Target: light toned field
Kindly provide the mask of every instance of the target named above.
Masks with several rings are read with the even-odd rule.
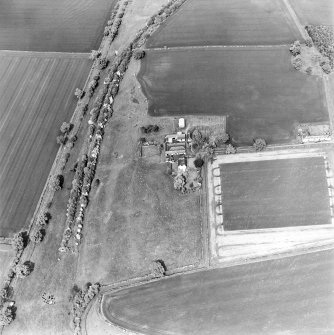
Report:
[[[27,226],[31,218],[58,149],[56,141],[60,125],[65,121],[69,121],[77,100],[73,94],[75,88],[83,85],[90,69],[90,62],[87,57],[58,55],[54,56],[37,55],[26,53],[0,53],[0,136],[1,140],[0,149],[0,186],[1,190],[0,201],[0,236],[8,236],[22,228]]]
[[[331,0],[289,0],[296,13],[300,20],[303,25],[334,25],[334,2]]]
[[[149,50],[143,60],[138,78],[149,101],[149,114],[153,116],[221,115],[227,115],[227,131],[237,144],[252,144],[255,137],[264,137],[268,143],[276,143],[289,142],[294,139],[294,124],[308,122],[328,122],[328,114],[322,78],[313,76],[308,76],[295,70],[290,63],[290,54],[286,47],[244,48],[228,47],[224,48],[203,48],[184,50]]]
[[[324,157],[309,157],[301,158],[246,162],[224,164],[220,165],[223,197],[224,219],[224,230],[239,230],[273,228],[295,226],[331,224],[330,205],[325,169]]]
[[[281,0],[257,0],[253,1],[235,0],[210,0],[210,4],[205,0],[189,0],[182,6],[180,10],[164,23],[157,32],[152,35],[147,44],[149,47],[211,45],[228,45],[243,44],[250,45],[273,44],[281,44],[288,43],[301,38],[296,26],[291,19],[284,4]]]
[[[9,245],[4,244],[0,244],[0,283],[2,283],[6,275],[13,257],[14,257],[14,253],[11,246]]]
[[[240,335],[277,334],[289,334],[322,335],[334,333],[333,313],[334,309],[334,251],[330,250],[310,254],[214,270],[186,275],[120,291],[106,296],[103,302],[103,313],[111,320],[117,324],[143,334],[178,334],[187,335],[236,334]]]
[[[116,0],[78,0],[70,1],[66,0],[52,1],[30,0],[19,0],[17,1],[0,1],[0,50],[19,50],[42,51],[75,52],[90,52],[90,50],[98,48],[101,41],[106,20],[109,18],[111,9]]]

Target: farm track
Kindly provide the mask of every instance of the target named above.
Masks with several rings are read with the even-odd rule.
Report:
[[[83,84],[90,69],[88,57],[84,56],[57,53],[54,58],[50,53],[38,53],[36,58],[34,52],[24,53],[22,58],[18,52],[0,52],[1,63],[0,68],[0,99],[1,103],[0,112],[0,135],[1,139],[0,154],[5,157],[0,164],[0,185],[2,189],[0,211],[1,215],[0,226],[0,235],[7,235],[24,226],[30,219],[42,188],[54,159],[57,148],[55,141],[60,124],[69,118],[76,102],[73,94],[74,88]]]

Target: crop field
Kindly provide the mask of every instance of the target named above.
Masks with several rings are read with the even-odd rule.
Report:
[[[0,53],[0,136],[1,140],[0,151],[1,158],[0,165],[0,236],[8,236],[25,226],[31,218],[58,149],[56,141],[60,125],[65,121],[69,121],[77,101],[73,93],[75,88],[83,85],[90,69],[90,60],[76,56],[66,56],[62,55],[54,56],[33,56],[28,53],[21,57],[16,53]]]
[[[18,50],[41,51],[74,52],[88,52],[99,47],[103,33],[103,30],[115,0],[78,0],[72,1],[66,0],[52,1],[30,0],[19,0],[15,1],[0,1],[0,50]]]
[[[281,159],[274,160],[231,163],[220,165],[222,182],[224,217],[224,230],[234,230],[255,229],[327,224],[331,224],[330,209],[330,204],[323,157],[309,157],[307,158]]]
[[[225,334],[311,334],[324,335],[332,332],[334,328],[334,319],[332,315],[334,307],[334,252],[331,250],[292,257],[195,273],[176,277],[124,290],[105,296],[102,307],[105,315],[115,323],[134,331],[146,334],[190,334],[194,335]]]
[[[268,143],[279,143],[291,141],[294,137],[293,129],[295,123],[317,122],[325,122],[329,120],[323,84],[321,78],[306,75],[294,70],[290,62],[290,55],[287,48],[241,48],[227,47],[225,48],[213,48],[185,50],[154,50],[148,52],[142,63],[138,78],[149,101],[149,115],[154,116],[179,116],[199,114],[210,115],[227,115],[227,130],[237,144],[252,144],[254,137],[264,137]]]
[[[297,29],[281,0],[258,0],[254,1],[234,0],[210,0],[210,6],[206,0],[190,0],[182,6],[180,10],[164,23],[152,36],[149,40],[147,45],[150,47],[212,45],[233,45],[237,44],[246,45],[281,44],[288,43],[301,38]]]
[[[316,25],[334,25],[334,2],[331,0],[289,0],[300,20],[303,25],[309,25],[307,24]]]

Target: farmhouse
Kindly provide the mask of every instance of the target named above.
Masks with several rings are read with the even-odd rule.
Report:
[[[165,154],[166,162],[174,163],[178,163],[178,166],[185,166],[186,168],[186,138],[187,138],[186,134],[181,132],[177,132],[176,134],[166,135],[165,140]]]

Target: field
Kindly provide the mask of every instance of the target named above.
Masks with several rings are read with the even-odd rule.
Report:
[[[11,262],[13,258],[14,254],[12,247],[9,245],[4,244],[0,244],[0,282],[2,283],[4,280],[8,270]]]
[[[331,223],[330,217],[329,198],[323,157],[309,157],[307,158],[283,159],[221,164],[221,170],[224,216],[224,230],[232,230],[255,229],[326,224]]]
[[[232,0],[211,0],[209,7],[207,0],[190,0],[182,6],[180,10],[164,23],[152,36],[147,43],[148,47],[211,45],[245,45],[280,44],[288,43],[301,38],[282,1],[278,0],[258,0],[254,1]]]
[[[254,137],[264,137],[269,143],[288,142],[294,138],[293,129],[296,122],[323,122],[328,121],[328,114],[325,99],[323,84],[321,78],[306,75],[294,70],[290,62],[290,54],[286,48],[235,48],[218,48],[183,50],[149,51],[143,61],[138,78],[149,101],[149,115],[154,116],[170,116],[202,114],[207,115],[227,115],[227,130],[237,144],[251,144]]]
[[[319,335],[332,333],[334,329],[334,320],[332,316],[334,305],[334,270],[333,266],[334,252],[332,250],[275,260],[196,273],[173,278],[125,290],[105,296],[103,307],[105,315],[113,321],[122,326],[144,334],[187,334],[198,335],[221,334],[315,334]]]
[[[289,0],[300,20],[303,25],[309,25],[307,24],[316,25],[334,25],[334,2],[331,0]]]
[[[24,0],[19,0],[15,1],[0,1],[0,50],[18,50],[41,51],[76,52],[88,52],[99,47],[103,34],[103,30],[115,0],[77,0],[73,1],[63,0],[56,1]]]
[[[1,190],[0,203],[0,236],[7,236],[12,234],[27,225],[31,218],[58,149],[56,141],[60,125],[65,121],[69,121],[76,103],[76,99],[73,94],[75,88],[83,85],[90,69],[90,62],[86,57],[57,55],[23,54],[1,52],[0,57],[0,136],[1,140],[0,153],[2,158],[0,164],[0,186]]]

